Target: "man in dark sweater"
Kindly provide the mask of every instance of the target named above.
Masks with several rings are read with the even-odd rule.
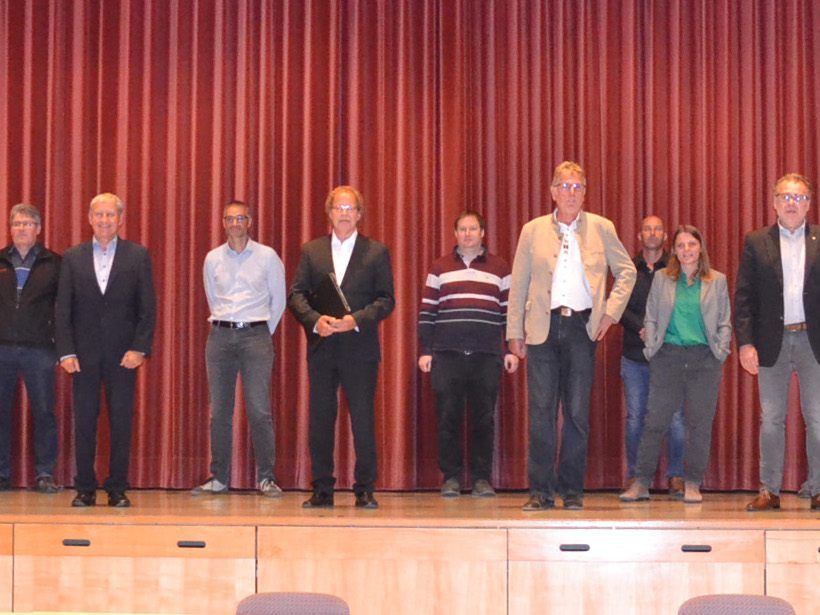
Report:
[[[509,374],[517,370],[519,358],[507,351],[503,339],[511,269],[506,261],[489,253],[482,243],[485,233],[485,220],[480,213],[468,210],[459,214],[454,223],[454,233],[457,244],[452,252],[435,261],[428,274],[422,297],[418,327],[420,355],[418,365],[422,372],[430,372],[437,405],[439,462],[444,480],[441,490],[442,497],[457,497],[460,493],[463,470],[462,451],[462,427],[465,402],[469,402],[470,414],[472,496],[491,497],[496,494],[489,481],[493,455],[495,409],[502,365]]]
[[[12,208],[10,216],[12,243],[0,252],[0,489],[8,489],[10,485],[11,418],[18,378],[22,375],[34,421],[36,490],[43,493],[56,493],[59,489],[52,478],[57,456],[58,435],[54,409],[54,389],[56,358],[54,339],[54,309],[61,258],[36,241],[41,229],[41,215],[35,206],[19,203]]]
[[[627,408],[626,429],[626,441],[628,480],[632,480],[647,408],[649,381],[649,365],[643,353],[644,345],[644,319],[647,299],[655,273],[666,266],[668,255],[664,250],[666,236],[663,221],[656,216],[649,216],[642,221],[638,239],[642,250],[633,259],[637,272],[637,279],[625,311],[620,321],[623,326],[623,347],[621,363],[621,371]],[[683,497],[683,456],[685,435],[682,408],[674,414],[667,436],[667,472],[669,493],[675,497]]]

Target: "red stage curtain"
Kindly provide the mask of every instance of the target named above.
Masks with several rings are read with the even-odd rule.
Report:
[[[114,190],[126,202],[124,236],[149,246],[154,263],[160,308],[154,353],[139,380],[131,481],[134,487],[188,488],[208,475],[209,416],[204,357],[207,309],[200,276],[204,254],[222,241],[221,206],[232,197],[246,200],[255,207],[254,236],[278,250],[292,276],[302,243],[328,230],[321,203],[329,187],[344,182],[360,187],[368,205],[363,231],[387,243],[393,256],[398,308],[383,326],[384,357],[377,401],[381,488],[406,490],[438,486],[434,412],[428,379],[416,370],[415,312],[426,271],[433,258],[452,248],[451,219],[466,206],[487,213],[489,248],[511,259],[522,223],[552,209],[547,190],[554,165],[564,159],[578,159],[589,175],[587,209],[613,218],[627,248],[634,251],[639,220],[650,212],[662,216],[670,229],[685,221],[703,229],[714,266],[727,274],[733,288],[744,233],[774,220],[769,197],[774,179],[791,170],[819,180],[817,107],[820,82],[820,16],[813,0],[722,0],[702,2],[626,0],[502,1],[466,0],[182,0],[155,2],[148,0],[0,0],[0,206],[5,216],[13,203],[28,201],[44,208],[44,241],[58,252],[90,237],[86,208],[94,193]],[[277,355],[273,376],[278,478],[285,488],[308,488],[310,475],[307,441],[307,380],[303,332],[287,313],[274,339]],[[740,371],[735,354],[726,363],[706,488],[756,489],[758,413],[756,382]],[[587,486],[612,489],[622,484],[624,411],[619,373],[620,331],[614,329],[600,346],[592,406]],[[525,489],[527,436],[525,369],[505,379],[499,405],[495,481],[502,488]],[[68,485],[74,476],[69,378],[60,375],[58,389],[61,452],[57,478]],[[796,488],[805,476],[804,429],[795,405],[789,419],[785,488]],[[23,399],[16,428],[14,484],[29,485],[33,479],[30,419]],[[237,413],[233,486],[252,487],[254,472],[246,421]],[[337,443],[340,486],[351,485],[353,450],[345,412]]]

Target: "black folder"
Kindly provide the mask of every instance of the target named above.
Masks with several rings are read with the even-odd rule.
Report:
[[[336,279],[335,273],[329,272],[322,280],[310,295],[309,302],[312,308],[321,314],[341,318],[346,315],[353,313]]]

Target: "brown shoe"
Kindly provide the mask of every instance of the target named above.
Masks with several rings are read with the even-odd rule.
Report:
[[[818,494],[811,497],[810,506],[810,510],[820,510],[820,494]]]
[[[680,477],[674,476],[676,477],[670,477],[668,481],[668,491],[669,495],[673,497],[678,499],[683,498],[684,494],[685,486],[684,480]]]
[[[762,511],[780,509],[780,497],[771,493],[766,488],[761,488],[757,497],[747,505],[746,510],[750,512],[758,512]]]

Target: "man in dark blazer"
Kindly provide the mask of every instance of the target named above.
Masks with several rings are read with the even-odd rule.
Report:
[[[109,476],[104,484],[109,506],[124,507],[131,506],[126,494],[130,449],[136,370],[150,353],[155,323],[155,298],[150,258],[145,247],[117,237],[118,230],[123,222],[124,204],[115,194],[103,193],[91,199],[89,219],[94,235],[92,240],[71,248],[64,254],[57,299],[56,322],[56,341],[61,367],[72,376],[75,420],[75,448],[77,471],[75,486],[77,493],[71,506],[91,506],[95,504],[97,483],[95,469],[97,423],[100,409],[100,385],[105,386],[110,426]]]
[[[357,507],[372,509],[379,507],[373,493],[377,470],[374,421],[374,400],[380,355],[377,324],[393,311],[395,303],[393,281],[389,252],[385,245],[359,234],[357,228],[364,214],[362,194],[350,186],[339,186],[330,192],[324,204],[333,232],[303,245],[297,271],[287,299],[289,308],[305,329],[308,339],[308,365],[310,386],[309,435],[313,481],[313,494],[304,504],[304,508],[331,507],[334,503],[334,440],[338,387],[343,387],[349,405],[356,457],[354,490]],[[351,311],[341,317],[320,313],[313,293],[330,273],[335,274]]]
[[[735,298],[735,327],[741,365],[748,373],[758,376],[761,407],[760,448],[760,492],[746,508],[750,511],[779,509],[785,446],[785,422],[788,406],[788,394],[792,373],[796,372],[799,380],[801,406],[807,430],[806,443],[809,471],[808,486],[811,496],[810,509],[820,511],[820,251],[818,247],[820,227],[808,224],[806,218],[812,196],[812,184],[803,175],[787,174],[775,183],[773,202],[778,224],[749,233],[746,238],[739,268]]]

